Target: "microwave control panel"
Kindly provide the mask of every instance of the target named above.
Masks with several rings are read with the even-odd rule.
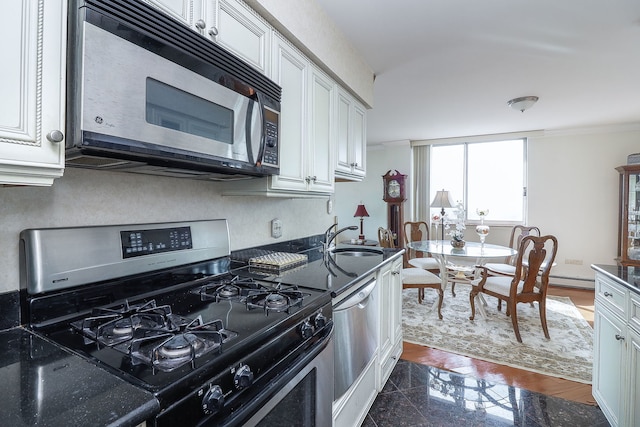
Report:
[[[279,113],[264,106],[265,127],[264,132],[265,143],[264,144],[264,154],[262,160],[262,164],[279,167]]]

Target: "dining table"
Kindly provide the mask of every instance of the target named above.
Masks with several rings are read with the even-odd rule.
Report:
[[[507,246],[467,241],[462,248],[456,248],[452,246],[449,240],[425,240],[411,242],[407,244],[409,248],[416,251],[430,254],[433,258],[437,260],[439,265],[443,291],[445,291],[450,282],[453,296],[455,297],[455,283],[468,283],[477,278],[478,270],[476,267],[484,265],[487,261],[495,259],[505,259],[517,254],[517,250]],[[486,317],[482,306],[486,303],[482,300],[482,304],[479,304],[481,316]]]

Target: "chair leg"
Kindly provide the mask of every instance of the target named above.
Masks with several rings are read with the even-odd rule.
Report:
[[[451,282],[452,284],[451,288],[451,292],[453,297],[456,297],[455,288],[456,282]]]
[[[418,300],[419,304],[422,304],[422,302],[424,299],[424,288],[418,288]]]
[[[498,311],[501,311],[502,305],[502,300],[500,299],[498,299],[498,305],[497,307]]]
[[[444,292],[442,289],[443,288],[438,288],[437,291],[439,296],[438,307],[438,316],[441,321],[443,318],[441,311],[442,306],[443,302]]]
[[[507,303],[508,309],[510,312],[513,328],[518,342],[522,343],[522,341],[517,321],[517,317],[516,302],[511,300],[510,299]]]
[[[471,315],[469,318],[469,320],[474,320],[475,316],[475,298],[477,294],[477,292],[474,292],[475,288],[472,288],[472,290],[470,293],[470,301],[471,311]]]
[[[539,302],[539,307],[540,317],[544,334],[547,339],[551,339],[550,338],[547,326],[546,315],[546,301],[547,300],[543,299]]]

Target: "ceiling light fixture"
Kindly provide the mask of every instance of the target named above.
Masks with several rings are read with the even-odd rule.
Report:
[[[511,107],[522,112],[530,108],[540,99],[536,96],[526,96],[522,97],[516,98],[509,100],[507,104]]]

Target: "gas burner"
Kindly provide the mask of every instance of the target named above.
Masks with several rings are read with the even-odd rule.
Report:
[[[136,330],[141,328],[150,329],[162,329],[168,332],[177,331],[187,320],[179,316],[172,314],[170,306],[157,306],[154,299],[146,303],[131,305],[127,302],[115,308],[97,308],[92,311],[92,316],[71,323],[72,327],[81,332],[89,342],[94,341],[105,346],[111,347],[127,342],[132,339]]]
[[[267,289],[251,278],[244,278],[237,276],[230,278],[223,278],[207,284],[191,291],[191,293],[200,295],[202,301],[208,301],[213,300],[217,302],[222,301],[239,301],[247,295],[251,291],[259,289]]]
[[[214,351],[219,351],[222,344],[237,336],[236,332],[225,330],[221,320],[216,320],[206,323],[199,316],[175,333],[168,333],[161,329],[137,329],[128,348],[115,347],[128,353],[134,365],[142,363],[150,365],[155,369],[165,372],[169,372],[181,366],[190,362],[193,368],[197,358]]]
[[[288,288],[282,288],[280,283],[275,288],[266,288],[262,290],[251,291],[247,296],[245,300],[246,306],[248,310],[256,308],[262,308],[267,316],[270,311],[279,312],[285,312],[289,313],[290,307],[301,306],[304,297],[310,295],[298,291],[297,286],[292,286]]]

